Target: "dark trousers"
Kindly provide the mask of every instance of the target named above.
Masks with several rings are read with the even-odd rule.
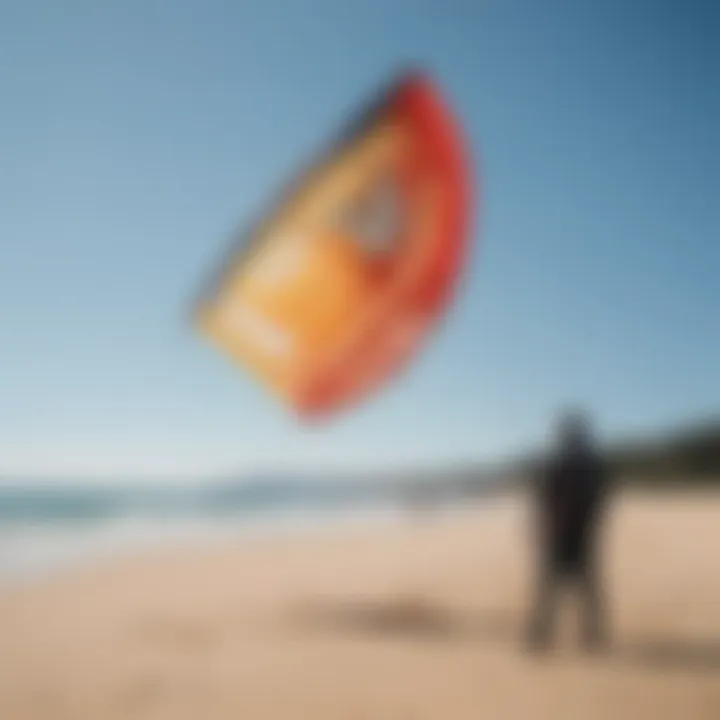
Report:
[[[598,646],[603,642],[605,635],[605,607],[603,590],[597,563],[594,558],[588,558],[581,562],[566,564],[551,556],[546,556],[540,560],[533,605],[528,630],[529,640],[532,645],[539,646],[548,644],[554,634],[557,612],[557,605],[560,591],[568,587],[572,588],[582,603],[581,637],[585,646]]]

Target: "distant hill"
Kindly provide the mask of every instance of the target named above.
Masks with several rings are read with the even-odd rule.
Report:
[[[696,487],[700,485],[715,485],[720,489],[720,419],[642,439],[612,443],[605,448],[605,456],[613,475],[626,484],[654,487]],[[500,495],[529,482],[541,468],[542,458],[535,454],[525,454],[490,467],[482,465],[429,470],[406,474],[401,486],[408,502],[420,506],[461,497]]]
[[[711,483],[720,485],[720,419],[670,433],[649,440],[624,443],[610,450],[610,460],[615,471],[625,476],[635,478],[635,482],[642,482],[654,484],[669,483],[677,484],[682,480],[695,483],[702,482]]]

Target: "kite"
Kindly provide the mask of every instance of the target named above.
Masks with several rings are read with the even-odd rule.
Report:
[[[459,124],[434,81],[421,72],[404,75],[381,92],[312,165],[293,180],[266,214],[240,238],[195,307],[195,321],[200,331],[232,359],[247,368],[303,418],[323,418],[357,404],[399,372],[418,351],[447,308],[467,257],[471,216],[471,177],[469,156]]]

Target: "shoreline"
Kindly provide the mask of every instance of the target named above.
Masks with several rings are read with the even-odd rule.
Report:
[[[405,525],[450,518],[457,519],[487,511],[500,503],[523,502],[524,490],[514,489],[497,495],[479,496],[464,502],[448,502],[422,507],[394,503],[311,510],[283,509],[279,511],[241,512],[224,516],[182,515],[171,516],[129,515],[104,519],[0,524],[0,596],[5,590],[40,584],[47,578],[62,577],[64,572],[76,572],[144,554],[154,555],[199,549],[215,549],[257,538],[291,536],[301,541],[306,536],[322,532],[331,532],[348,527],[372,528],[390,525]],[[619,497],[641,502],[670,503],[699,496],[720,499],[720,488],[699,486],[654,488],[641,484],[624,487]]]
[[[387,507],[335,511],[267,513],[261,516],[250,515],[224,518],[198,517],[159,518],[144,516],[130,516],[90,522],[61,522],[0,527],[0,595],[6,589],[41,584],[45,578],[62,577],[64,572],[74,572],[103,565],[141,554],[154,555],[207,548],[211,549],[263,537],[280,537],[290,535],[300,538],[319,532],[331,532],[347,527],[373,527],[403,521],[403,509]]]

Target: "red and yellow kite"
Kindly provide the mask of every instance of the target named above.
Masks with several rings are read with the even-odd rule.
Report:
[[[465,261],[471,209],[469,160],[457,123],[433,82],[421,74],[412,74],[395,83],[330,150],[294,183],[274,208],[248,235],[198,305],[196,318],[201,330],[232,358],[245,365],[305,417],[326,415],[359,401],[413,356],[445,308]]]

